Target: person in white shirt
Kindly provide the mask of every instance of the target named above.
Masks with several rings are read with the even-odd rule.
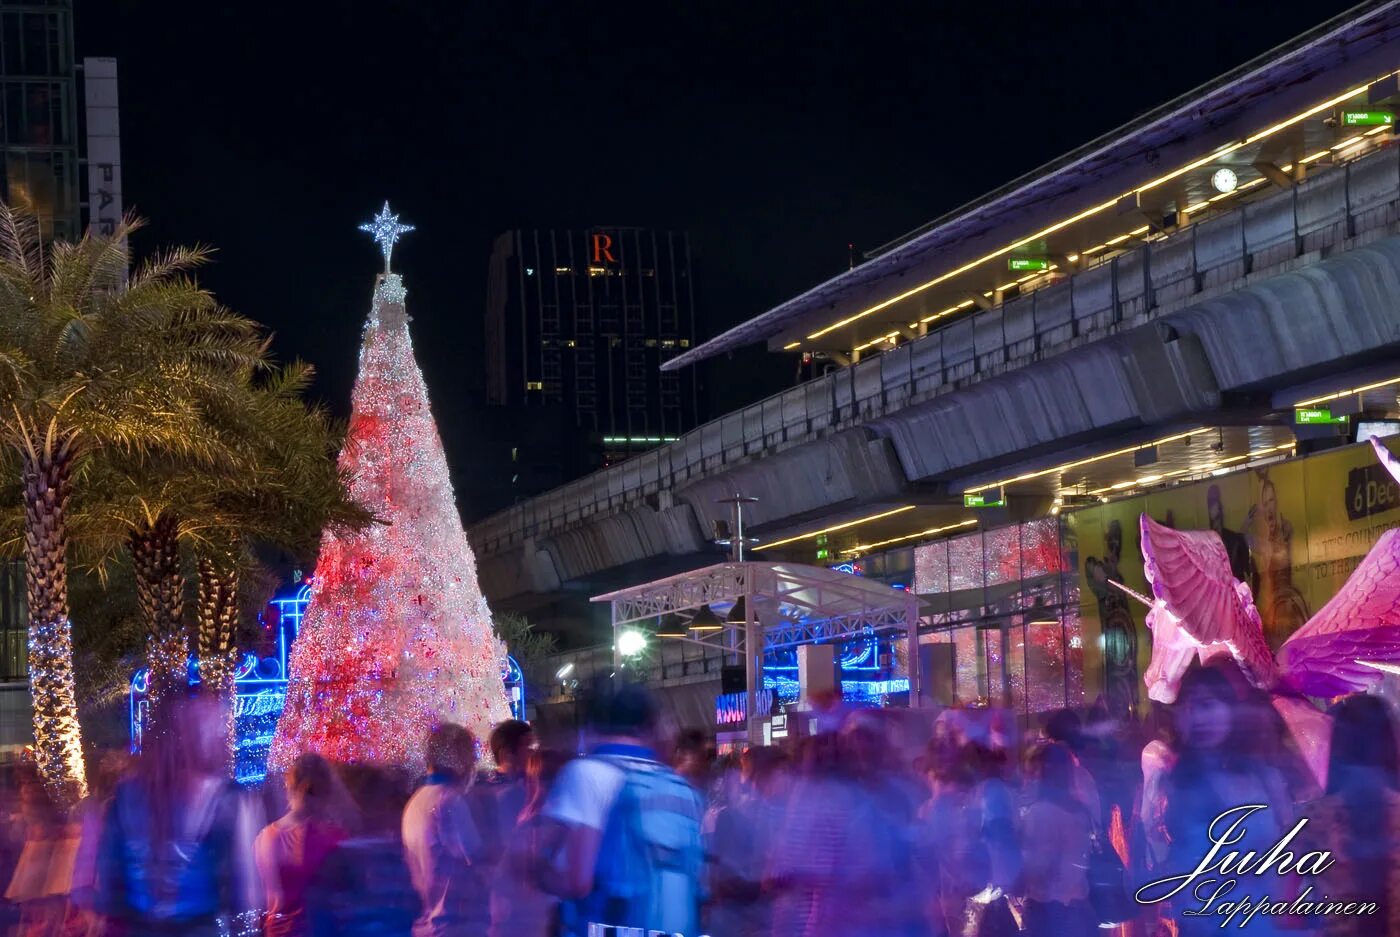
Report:
[[[413,937],[484,937],[490,924],[489,891],[482,861],[485,847],[466,796],[473,780],[476,760],[475,740],[470,731],[459,725],[444,723],[430,733],[425,750],[429,774],[423,786],[411,797],[403,812],[402,833],[406,860],[414,887],[422,902],[423,911],[413,927]]]
[[[703,806],[699,793],[659,759],[651,745],[658,713],[650,694],[643,687],[602,682],[590,702],[589,725],[592,737],[588,756],[571,762],[562,770],[541,812],[547,822],[536,872],[541,888],[562,898],[561,913],[564,937],[586,937],[589,923],[697,934],[704,859],[700,828]]]

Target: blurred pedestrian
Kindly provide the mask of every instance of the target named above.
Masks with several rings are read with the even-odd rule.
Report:
[[[332,820],[330,808],[336,782],[330,765],[316,753],[304,753],[296,759],[286,773],[285,780],[289,809],[286,814],[263,829],[255,841],[255,854],[265,895],[263,932],[266,937],[301,937],[307,933],[305,893],[326,859],[346,835],[342,826]]]
[[[1075,797],[1084,807],[1093,825],[1093,830],[1097,835],[1107,829],[1108,823],[1101,802],[1098,783],[1085,764],[1087,744],[1081,720],[1073,710],[1061,709],[1051,714],[1045,723],[1044,735],[1047,740],[1064,746],[1072,758],[1072,791]]]
[[[710,902],[706,908],[706,934],[733,934],[737,937],[766,937],[771,931],[771,901],[762,894],[763,876],[773,855],[775,842],[785,812],[789,778],[787,754],[778,748],[751,746],[740,755],[740,778],[732,800],[712,813],[707,845]]]
[[[971,766],[960,755],[957,741],[952,733],[935,733],[928,746],[924,761],[930,792],[929,798],[920,809],[916,839],[916,855],[920,858],[916,886],[923,896],[924,914],[932,937],[961,936],[966,902],[986,885],[986,876],[973,873],[975,865],[971,858],[980,847],[981,832],[977,813],[970,809],[973,781]]]
[[[1056,742],[1046,742],[1032,753],[1029,765],[1032,795],[1021,819],[1022,868],[1021,893],[1024,898],[1024,932],[1030,937],[1090,937],[1097,932],[1097,921],[1090,905],[1087,872],[1094,823],[1075,786],[1075,760],[1067,747]]]
[[[370,765],[342,765],[340,775],[356,810],[356,824],[350,835],[328,856],[308,888],[305,900],[309,933],[317,937],[408,937],[422,907],[407,867],[401,835],[401,821],[408,798],[406,781],[390,770]]]
[[[177,933],[189,937],[215,937],[232,919],[234,933],[245,932],[261,901],[252,849],[259,822],[257,813],[227,773],[227,713],[214,699],[173,697],[163,700],[128,777],[117,784],[101,834],[97,862],[97,908],[127,937],[155,937]]]
[[[484,874],[485,841],[472,812],[467,795],[475,777],[475,738],[461,725],[443,723],[431,732],[426,742],[427,781],[410,799],[403,813],[402,835],[409,872],[423,907],[413,930],[414,937],[482,937],[489,927],[489,883]]]
[[[1358,695],[1345,698],[1332,709],[1333,723],[1326,794],[1300,811],[1309,820],[1303,834],[1304,849],[1327,851],[1334,863],[1313,881],[1315,895],[1341,902],[1376,903],[1376,913],[1367,915],[1330,914],[1321,923],[1325,937],[1400,937],[1400,864],[1395,855],[1400,829],[1400,774],[1395,721],[1386,701],[1372,696]]]
[[[491,937],[551,937],[557,922],[558,898],[539,889],[534,872],[534,859],[540,854],[541,812],[551,788],[561,770],[571,757],[567,753],[550,750],[531,749],[525,759],[525,791],[527,799],[512,830],[507,837],[505,854],[495,868],[491,888]]]
[[[126,752],[109,752],[94,761],[88,777],[88,794],[74,808],[74,822],[79,831],[79,844],[74,860],[68,930],[67,937],[100,937],[104,928],[96,908],[96,893],[98,866],[98,852],[103,824],[110,806],[112,792],[128,766]]]
[[[1166,830],[1169,841],[1168,852],[1153,875],[1157,881],[1172,875],[1187,875],[1199,866],[1215,845],[1208,834],[1214,821],[1226,811],[1245,805],[1260,805],[1265,808],[1251,814],[1231,849],[1263,855],[1293,826],[1293,808],[1280,767],[1258,756],[1259,742],[1249,736],[1261,720],[1249,714],[1253,708],[1270,705],[1260,693],[1228,676],[1222,668],[1236,668],[1228,659],[1218,664],[1192,667],[1182,678],[1176,714],[1178,748],[1175,763],[1164,785]],[[1219,924],[1209,916],[1181,914],[1182,910],[1200,907],[1185,891],[1172,902],[1182,937],[1218,933]],[[1260,914],[1250,921],[1251,935],[1276,934],[1277,919]]]
[[[5,895],[6,900],[19,906],[18,934],[37,937],[57,932],[65,917],[71,884],[71,859],[69,865],[67,882],[61,882],[66,825],[61,809],[36,769],[27,766],[20,779],[20,818],[23,830],[23,847]]]
[[[882,937],[891,933],[888,904],[890,896],[889,863],[884,853],[892,832],[883,825],[885,816],[859,781],[857,758],[837,733],[821,733],[804,740],[801,770],[793,785],[785,815],[765,877],[764,888],[772,903],[772,933],[808,937]],[[901,918],[896,907],[894,920]]]
[[[715,757],[715,744],[707,731],[695,728],[686,728],[678,733],[675,743],[671,762],[675,772],[692,785],[703,797],[708,798]]]
[[[697,932],[704,860],[700,828],[704,805],[698,792],[658,758],[653,746],[658,714],[652,695],[641,686],[602,680],[591,698],[587,722],[590,738],[589,755],[566,764],[544,805],[543,814],[549,822],[541,842],[545,859],[536,865],[542,888],[562,898],[561,917],[565,937],[586,937],[590,923],[692,934]]]
[[[468,795],[474,819],[483,838],[481,862],[492,867],[506,851],[508,837],[514,829],[527,798],[525,778],[527,759],[537,743],[534,731],[526,721],[511,719],[499,723],[490,734],[488,744],[495,766],[492,770],[482,773]],[[489,882],[490,870],[482,870]]]

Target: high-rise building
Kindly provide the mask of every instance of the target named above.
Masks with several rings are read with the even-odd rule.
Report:
[[[592,470],[676,438],[699,422],[698,388],[693,370],[662,374],[660,364],[691,346],[695,335],[694,298],[687,235],[636,228],[603,227],[571,231],[508,231],[497,238],[491,258],[485,324],[485,368],[490,415],[484,422],[484,477],[478,478],[472,504],[487,513],[559,486]]]
[[[116,64],[113,58],[75,58],[72,0],[0,0],[0,198],[10,204],[30,206],[37,212],[45,239],[76,240],[88,224],[110,232],[122,215]],[[86,194],[80,172],[83,161],[87,163]]]
[[[72,0],[0,1],[0,143],[4,158],[0,170],[0,195],[7,203],[31,205],[37,212],[46,237],[70,240],[81,234],[81,204],[79,179],[78,106]]]
[[[698,389],[693,369],[675,373],[661,373],[660,364],[690,347],[696,336],[689,236],[639,228],[600,227],[581,230],[512,230],[497,237],[491,258],[485,323],[487,398],[490,405],[511,408],[546,408],[562,415],[567,430],[578,430],[600,448],[602,461],[611,462],[677,437],[698,423]]]

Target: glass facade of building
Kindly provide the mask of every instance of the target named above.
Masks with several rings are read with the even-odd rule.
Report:
[[[13,561],[0,564],[0,683],[23,680],[27,680],[27,609],[23,562]]]
[[[1176,528],[1218,531],[1237,577],[1251,586],[1268,643],[1275,649],[1338,591],[1384,531],[1400,525],[1400,488],[1389,478],[1366,443],[1254,467],[1004,527],[981,530],[912,547],[865,556],[849,564],[865,576],[916,591],[923,603],[921,631],[921,678],[934,701],[943,705],[983,704],[1009,708],[1024,717],[1101,701],[1114,713],[1140,715],[1147,703],[1143,680],[1153,647],[1141,605],[1110,585],[1115,581],[1147,594],[1138,527],[1141,513]]]
[[[979,531],[914,548],[914,589],[927,604],[921,643],[936,645],[925,653],[923,678],[936,701],[945,705],[982,702],[1027,715],[1082,704],[1084,693],[1078,581],[1059,517],[1050,517],[1002,528]]]
[[[74,239],[81,234],[80,210],[78,126],[71,0],[44,2],[0,2],[0,145],[2,149],[0,195],[7,203],[31,205],[38,213],[46,238]]]

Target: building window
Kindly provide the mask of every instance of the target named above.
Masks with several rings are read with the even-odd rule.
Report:
[[[526,381],[526,391],[543,391],[543,381]]]
[[[660,344],[662,348],[674,348],[676,345],[676,341],[673,339],[663,339]]]
[[[687,339],[679,339],[679,347],[684,348],[688,348],[690,345],[690,341]]]

